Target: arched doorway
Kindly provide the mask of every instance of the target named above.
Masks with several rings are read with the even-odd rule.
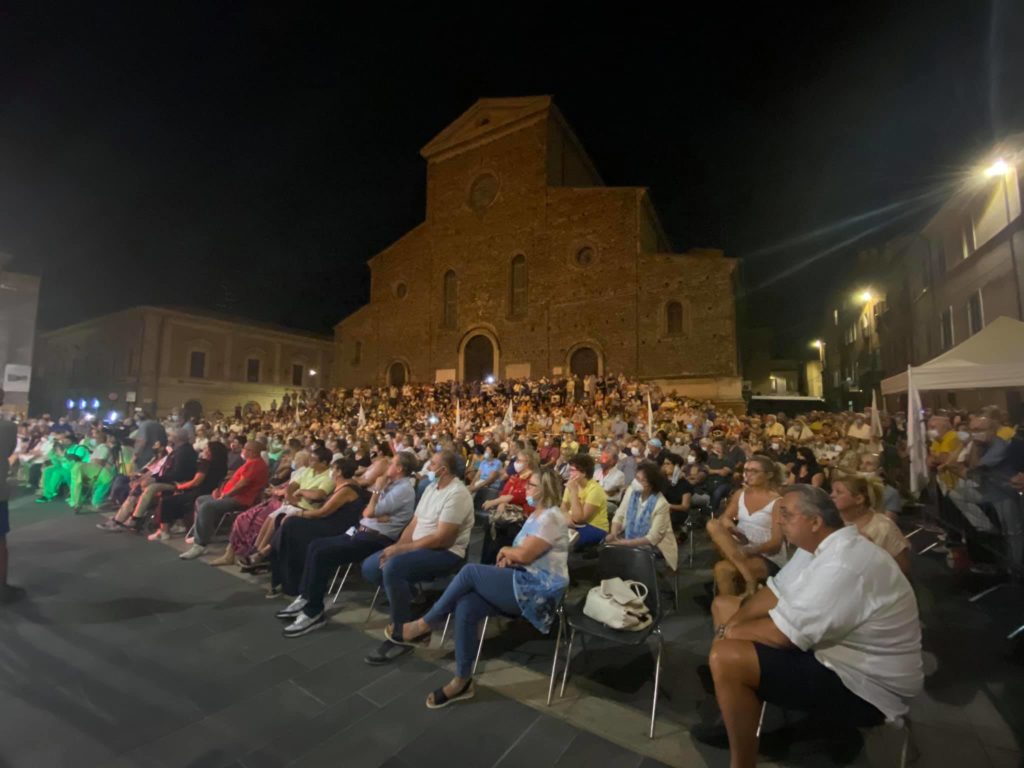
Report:
[[[408,379],[408,373],[406,365],[400,361],[395,361],[388,367],[387,377],[388,385],[398,387],[404,386]]]
[[[479,333],[468,340],[463,349],[463,380],[468,381],[483,380],[495,374],[495,350],[494,345],[489,337]]]
[[[592,347],[581,347],[572,352],[570,357],[569,366],[570,372],[575,376],[585,377],[589,375],[599,375],[599,358],[597,353]]]
[[[184,421],[190,420],[194,423],[196,423],[201,419],[203,411],[200,401],[193,399],[186,402],[185,403],[182,410],[182,417]]]

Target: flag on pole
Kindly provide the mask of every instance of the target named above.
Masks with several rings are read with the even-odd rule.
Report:
[[[653,412],[650,391],[647,394],[647,410],[648,432],[648,438],[650,439],[654,436],[653,421]]]
[[[455,432],[458,432],[460,428],[460,402],[458,397],[455,402],[456,407],[455,416],[455,423],[454,428]]]
[[[908,366],[908,406],[907,423],[908,449],[910,460],[910,486],[912,494],[916,496],[926,486],[928,477],[927,466],[927,458],[928,446],[925,426],[922,420],[922,410],[919,392],[914,384],[910,366]]]
[[[883,432],[877,401],[877,390],[872,390],[872,405],[871,424],[872,436],[878,439],[882,438]]]
[[[505,415],[504,424],[510,431],[514,426],[513,405],[511,397],[509,400],[507,411]]]
[[[358,415],[358,419],[357,424],[360,429],[365,427],[367,422],[365,411],[362,403],[360,403]]]

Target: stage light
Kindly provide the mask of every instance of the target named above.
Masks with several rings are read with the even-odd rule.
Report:
[[[112,411],[107,415],[107,420],[110,424],[119,420],[119,415],[117,411]]]
[[[79,407],[82,411],[83,410],[87,407],[87,401],[83,399],[79,401]]]
[[[99,399],[95,398],[92,401],[92,407],[94,410],[98,410],[100,406],[100,402]]]
[[[68,399],[66,402],[67,410],[73,410],[75,406],[75,401],[72,399]]]
[[[495,379],[493,375],[488,375],[485,379],[485,383],[489,384],[493,384],[495,383]]]

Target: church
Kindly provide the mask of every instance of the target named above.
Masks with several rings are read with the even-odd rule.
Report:
[[[422,382],[622,373],[632,378],[659,383],[682,394],[721,401],[739,401],[741,386],[736,339],[736,261],[711,248],[674,254],[645,187],[606,187],[589,157],[550,97],[481,99],[420,150],[426,164],[426,220],[370,259],[371,301],[335,326],[334,383],[345,387]]]

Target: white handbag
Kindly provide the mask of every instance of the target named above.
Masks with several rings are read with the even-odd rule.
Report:
[[[649,610],[645,602],[648,590],[643,583],[636,581],[625,581],[618,577],[603,581],[589,591],[583,609],[585,615],[614,629],[621,630],[638,631],[647,628],[652,622]]]

